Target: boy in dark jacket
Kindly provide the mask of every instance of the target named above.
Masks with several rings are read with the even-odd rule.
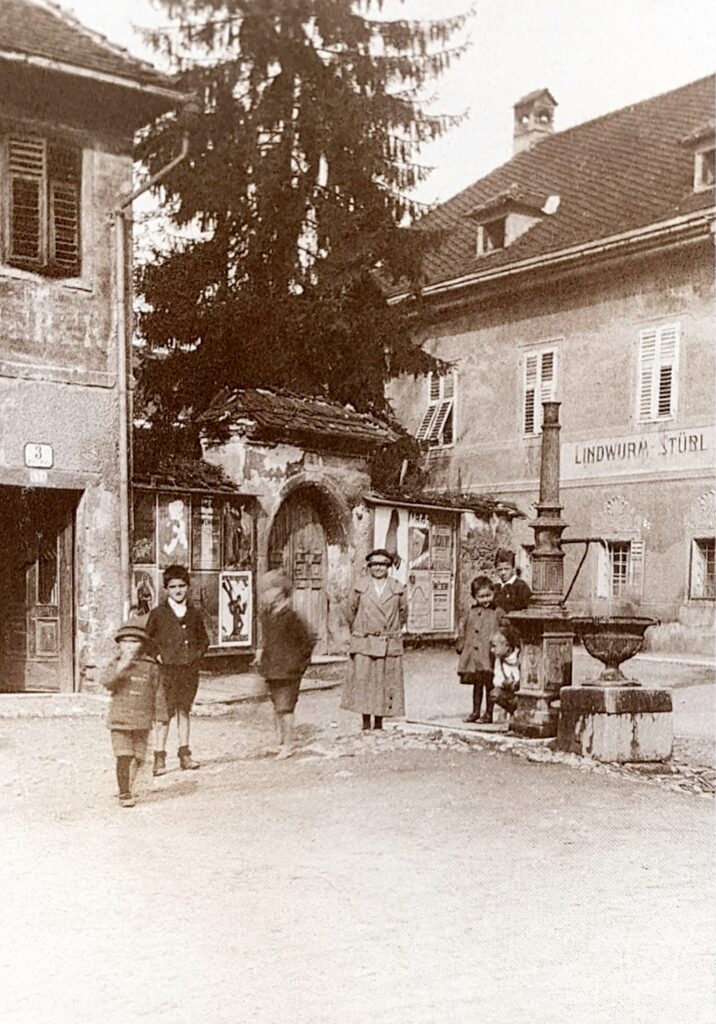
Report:
[[[150,652],[151,644],[146,631],[142,626],[130,621],[121,627],[114,638],[119,648],[116,660],[106,670],[103,681],[105,687],[113,694],[107,723],[111,731],[112,746],[116,759],[116,771],[119,788],[119,802],[122,807],[133,807],[135,803],[133,791],[137,770],[145,760],[149,733],[154,720],[159,681],[158,667]]]
[[[192,759],[189,743],[190,729],[190,712],[198,688],[200,660],[208,648],[209,641],[201,612],[188,601],[189,575],[185,566],[171,565],[164,571],[163,580],[167,595],[166,602],[151,610],[147,623],[147,633],[157,647],[160,676],[167,712],[165,721],[158,716],[155,729],[154,776],[164,775],[166,771],[166,744],[170,721],[176,714],[179,743],[178,756],[181,770],[199,769],[200,765]]]
[[[286,759],[294,753],[294,713],[302,677],[310,662],[314,640],[306,624],[290,605],[291,583],[281,572],[271,572],[265,577],[262,597],[264,608],[262,615],[262,648],[257,653],[258,666],[268,685],[274,709],[276,732],[280,744],[276,759]]]
[[[526,608],[530,601],[532,593],[528,585],[518,577],[515,567],[515,557],[512,551],[505,549],[498,549],[495,558],[495,569],[500,582],[497,587],[494,600],[495,607],[499,609],[505,614]]]

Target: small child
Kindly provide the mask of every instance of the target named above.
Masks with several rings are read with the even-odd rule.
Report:
[[[159,776],[166,773],[166,743],[171,719],[176,715],[179,747],[178,757],[181,770],[196,770],[201,765],[193,760],[189,746],[190,734],[190,712],[197,692],[199,680],[199,664],[209,645],[209,640],[200,610],[189,602],[189,573],[183,565],[171,565],[163,572],[163,580],[167,595],[166,602],[151,610],[147,623],[147,633],[156,645],[160,667],[160,677],[166,703],[166,717],[157,716],[155,731],[155,742],[153,774]]]
[[[494,660],[493,688],[489,696],[491,717],[495,704],[506,710],[511,719],[517,705],[517,694],[520,684],[520,668],[519,664],[520,650],[519,636],[513,627],[503,623],[490,639]]]
[[[136,773],[145,760],[149,733],[154,720],[159,684],[159,669],[151,653],[152,646],[146,630],[130,620],[118,630],[115,639],[119,649],[116,660],[107,669],[104,678],[104,686],[113,694],[107,723],[111,731],[112,748],[116,759],[116,772],[119,789],[119,804],[127,809],[136,805],[133,792]]]
[[[290,605],[291,583],[281,572],[275,571],[267,574],[264,580],[262,624],[262,647],[257,653],[258,668],[268,684],[274,710],[276,733],[280,744],[276,759],[289,758],[294,752],[294,712],[298,697],[301,679],[310,662],[314,640],[306,624]]]
[[[472,580],[471,591],[474,603],[464,618],[460,628],[456,648],[460,656],[457,669],[461,684],[473,686],[472,712],[463,720],[467,723],[488,722],[492,720],[490,700],[489,696],[493,681],[493,670],[490,640],[500,625],[499,613],[493,605],[495,587],[489,577],[482,575]],[[485,714],[481,717],[483,691],[485,695]]]

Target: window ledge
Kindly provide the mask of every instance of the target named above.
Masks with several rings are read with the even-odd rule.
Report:
[[[37,285],[46,284],[53,285],[72,291],[80,291],[90,294],[94,293],[94,285],[87,279],[82,277],[66,278],[44,275],[35,271],[29,271],[3,264],[0,267],[0,277],[29,282]]]

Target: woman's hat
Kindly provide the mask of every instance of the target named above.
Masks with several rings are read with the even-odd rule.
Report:
[[[394,563],[394,556],[387,549],[381,548],[379,549],[375,549],[368,553],[366,557],[366,561],[368,565],[383,559],[391,567]]]

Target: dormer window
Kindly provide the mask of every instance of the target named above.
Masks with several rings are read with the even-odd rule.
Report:
[[[498,219],[479,225],[477,231],[477,255],[482,256],[505,247],[506,241],[506,216]]]
[[[694,192],[702,191],[713,187],[716,181],[716,148],[712,145],[711,147],[695,153],[694,176]]]

